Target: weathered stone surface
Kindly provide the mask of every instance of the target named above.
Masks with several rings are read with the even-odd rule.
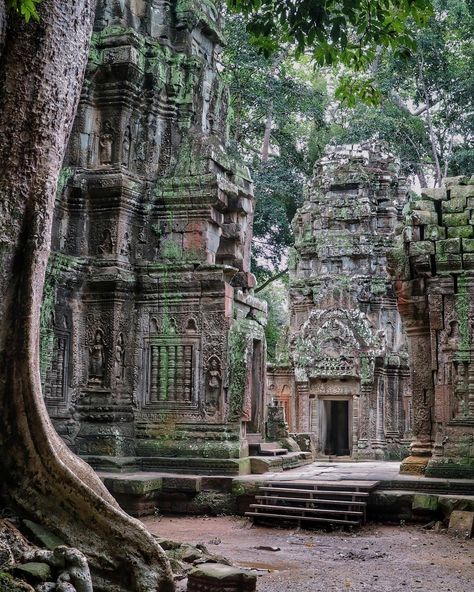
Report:
[[[407,190],[403,180],[398,177],[398,162],[383,143],[371,141],[363,144],[332,147],[315,166],[313,179],[309,184],[305,202],[294,218],[295,248],[290,257],[290,320],[289,335],[284,337],[289,351],[279,355],[279,362],[268,367],[268,394],[284,408],[291,432],[312,432],[316,435],[310,446],[320,455],[350,455],[360,458],[403,458],[410,440],[412,419],[406,344],[387,268],[387,254],[393,248],[396,230],[407,198]],[[432,200],[419,200],[414,205],[424,222],[436,228],[437,216]],[[429,266],[434,250],[433,242],[425,240],[414,243],[412,255],[423,258],[421,263]],[[412,224],[410,235],[420,233]]]
[[[225,565],[215,564],[206,564],[192,570],[188,575],[188,583],[187,592],[254,592],[256,589],[257,576],[243,570]]]
[[[412,381],[414,424],[414,440],[411,446],[411,456],[404,460],[401,471],[406,472],[425,472],[429,476],[473,478],[474,474],[474,366],[472,361],[474,348],[474,279],[472,273],[474,266],[472,233],[474,229],[468,222],[472,217],[474,205],[468,197],[471,191],[462,178],[459,186],[455,178],[445,182],[447,190],[446,200],[442,204],[442,221],[447,231],[447,239],[425,233],[428,226],[421,228],[419,235],[403,232],[404,245],[400,252],[397,279],[398,308],[402,316],[410,347],[410,365]],[[424,244],[431,241],[436,254],[424,267],[420,267],[418,259],[414,254],[418,252],[417,244]],[[411,227],[411,219],[416,207],[416,200],[405,222],[407,228]],[[442,188],[434,192],[440,193],[446,190]]]
[[[467,538],[471,538],[474,532],[474,512],[464,511],[460,511],[454,510],[451,515],[449,522],[448,533],[454,536],[458,537]]]
[[[236,461],[248,455],[245,431],[263,433],[265,366],[264,328],[267,306],[250,293],[256,282],[250,271],[250,249],[254,201],[249,171],[226,151],[229,93],[218,67],[222,40],[220,14],[213,2],[176,2],[171,11],[168,3],[149,0],[142,2],[99,2],[86,79],[58,190],[49,270],[42,315],[41,365],[47,408],[59,433],[70,446],[94,466],[105,469],[104,458],[116,459],[131,458],[135,467],[146,470],[182,470],[171,462],[175,458],[191,472],[208,472],[204,461],[216,460],[219,473],[237,473],[247,465]]]
[[[416,494],[413,498],[412,507],[413,512],[417,513],[432,512],[436,512],[438,508],[439,503],[437,495]]]
[[[46,548],[52,550],[58,546],[66,544],[61,539],[52,533],[48,530],[37,524],[29,520],[23,520],[23,524],[29,534],[30,533],[32,536],[34,541],[41,546]]]
[[[52,577],[51,567],[48,564],[39,562],[30,562],[19,565],[15,565],[14,572],[17,577],[25,579],[32,582],[42,582],[51,581]]]

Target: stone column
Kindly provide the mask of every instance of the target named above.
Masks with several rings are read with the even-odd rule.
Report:
[[[411,363],[411,375],[413,418],[413,439],[410,450],[411,454],[401,463],[400,473],[412,473],[423,474],[432,452],[432,419],[434,396],[433,379],[431,365],[430,330],[427,324],[415,325],[406,327]]]

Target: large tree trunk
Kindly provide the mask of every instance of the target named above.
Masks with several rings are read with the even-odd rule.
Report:
[[[0,416],[0,466],[2,497],[19,511],[53,531],[69,545],[79,548],[88,556],[96,590],[127,592],[169,591],[175,589],[167,556],[140,523],[122,512],[90,467],[72,454],[57,435],[50,421],[42,398],[39,367],[39,319],[45,273],[49,252],[56,185],[82,84],[93,20],[95,0],[44,0],[39,6],[41,22],[25,24],[17,15],[7,16],[5,44],[0,46]],[[0,35],[2,27],[5,3],[0,0]]]

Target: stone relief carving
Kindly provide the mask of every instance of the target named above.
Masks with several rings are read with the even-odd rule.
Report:
[[[103,126],[99,139],[99,156],[100,164],[104,165],[108,165],[112,163],[113,154],[114,140],[115,133],[111,125],[110,121],[106,120]]]
[[[106,345],[104,341],[104,335],[102,329],[97,329],[95,332],[94,341],[89,347],[88,384],[103,386],[104,382],[106,367]]]
[[[207,365],[206,396],[205,406],[208,413],[213,414],[218,410],[221,392],[222,380],[221,363],[218,357],[214,355],[208,360]]]

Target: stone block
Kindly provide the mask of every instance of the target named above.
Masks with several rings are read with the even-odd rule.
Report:
[[[409,255],[412,256],[431,254],[434,254],[435,250],[435,246],[433,242],[429,241],[420,241],[418,242],[414,242],[409,244]]]
[[[145,475],[138,477],[132,476],[128,477],[122,476],[105,477],[103,481],[108,490],[112,493],[116,493],[134,495],[141,495],[153,492],[161,491],[162,487],[162,477],[153,477]]]
[[[468,538],[472,538],[474,531],[474,512],[466,511],[460,511],[456,510],[451,513],[449,524],[448,533],[457,537]]]
[[[435,495],[417,494],[413,496],[412,509],[414,513],[425,513],[436,512],[438,509],[438,496]]]
[[[191,493],[199,493],[201,490],[201,478],[199,477],[163,476],[162,483],[163,491],[173,491]]]
[[[473,270],[474,268],[474,253],[465,253],[462,255],[463,265],[463,269],[468,270]]]
[[[425,229],[425,239],[428,240],[435,241],[444,239],[446,236],[446,231],[445,227],[443,227],[436,225],[428,225]]]
[[[474,239],[463,238],[462,241],[462,248],[463,252],[474,252]]]
[[[474,227],[470,225],[464,225],[466,226],[450,227],[447,228],[447,237],[450,238],[460,237],[461,238],[470,238],[474,237]]]
[[[435,207],[433,202],[430,200],[428,200],[419,199],[413,202],[412,203],[412,211],[416,210],[435,211]]]
[[[444,224],[448,227],[457,227],[464,226],[468,224],[468,211],[457,213],[443,213],[442,219]]]
[[[193,569],[189,572],[188,577],[187,592],[256,592],[257,576],[245,570],[217,563],[208,563]]]
[[[442,272],[449,271],[462,271],[462,259],[461,255],[451,254],[442,255],[437,253],[435,257],[437,271]]]
[[[442,211],[448,213],[459,213],[464,211],[466,207],[466,197],[456,197],[442,202]]]
[[[423,198],[424,198],[436,201],[445,200],[447,199],[447,193],[446,188],[443,187],[439,188],[424,188],[421,193]]]
[[[438,223],[438,218],[436,213],[434,212],[423,210],[414,210],[411,215],[412,224],[416,226],[428,225],[432,225]]]
[[[468,184],[469,180],[468,176],[462,176],[448,177],[443,180],[443,186],[449,189],[450,188],[457,185],[464,185]]]
[[[441,240],[436,242],[436,253],[442,255],[450,253],[451,254],[459,254],[461,251],[461,238],[451,238],[453,239]]]
[[[463,198],[474,197],[474,187],[471,185],[456,185],[450,188],[450,198]]]

